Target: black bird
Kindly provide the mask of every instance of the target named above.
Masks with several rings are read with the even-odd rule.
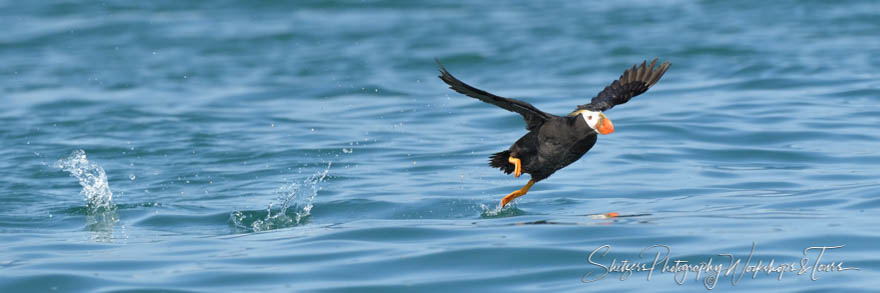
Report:
[[[526,102],[514,99],[501,97],[473,87],[455,78],[435,59],[441,73],[440,77],[452,90],[522,115],[526,123],[526,128],[529,132],[519,139],[507,150],[491,155],[489,165],[499,169],[507,174],[514,173],[515,178],[524,173],[530,174],[531,178],[525,186],[505,196],[501,201],[502,207],[514,199],[526,194],[535,183],[548,177],[558,170],[576,161],[592,148],[597,139],[597,134],[611,134],[614,130],[613,123],[602,113],[614,106],[625,103],[634,97],[645,92],[659,80],[669,67],[671,63],[665,62],[655,69],[657,58],[649,64],[645,62],[638,66],[634,65],[592,99],[589,104],[580,105],[566,116],[558,116],[544,112]]]

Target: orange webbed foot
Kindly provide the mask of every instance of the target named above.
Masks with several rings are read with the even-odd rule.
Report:
[[[503,198],[502,197],[501,204],[502,209],[507,204],[513,200],[517,198],[526,194],[529,190],[535,183],[535,181],[531,180],[525,185],[525,186],[518,190],[512,192]]]
[[[518,178],[522,173],[521,160],[512,156],[510,156],[508,160],[509,164],[514,164],[515,168],[514,173],[515,178]]]

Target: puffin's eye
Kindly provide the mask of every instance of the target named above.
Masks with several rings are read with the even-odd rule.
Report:
[[[588,120],[592,120],[593,118],[594,117],[590,115],[589,117],[588,115]]]

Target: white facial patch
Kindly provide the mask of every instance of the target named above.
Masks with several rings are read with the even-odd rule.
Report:
[[[598,123],[600,118],[599,112],[587,111],[582,111],[581,114],[584,120],[592,129],[596,129]]]

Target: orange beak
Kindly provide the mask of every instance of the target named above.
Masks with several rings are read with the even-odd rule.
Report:
[[[600,120],[596,129],[600,134],[606,135],[614,132],[614,128],[612,123],[610,119],[608,119],[605,115],[600,113]]]

